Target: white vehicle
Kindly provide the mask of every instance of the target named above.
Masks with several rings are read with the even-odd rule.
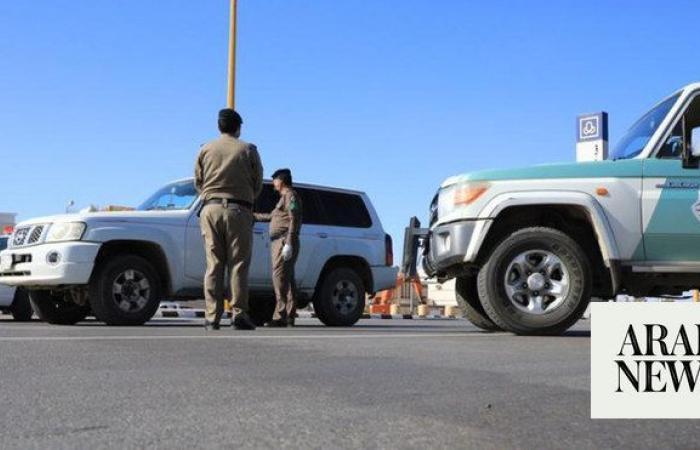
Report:
[[[149,320],[155,313],[162,299],[200,299],[206,265],[198,214],[200,203],[190,178],[166,185],[150,197],[134,212],[93,212],[40,218],[22,222],[16,226],[8,249],[0,253],[0,282],[28,289],[32,306],[41,319],[54,324],[74,324],[92,313],[97,319],[112,325],[139,325]],[[360,192],[299,184],[294,184],[303,204],[303,223],[300,234],[301,248],[296,267],[299,308],[313,303],[316,314],[324,324],[336,326],[353,325],[363,314],[366,295],[394,286],[398,269],[393,267],[392,244],[367,196]],[[274,304],[271,277],[268,223],[255,223],[254,228],[254,245],[249,280],[251,292],[251,314],[257,323],[270,320]],[[256,211],[267,212],[272,210],[277,198],[269,182],[265,182],[263,191],[256,203]]]
[[[685,87],[660,102],[633,124],[606,161],[568,164],[551,164],[518,169],[480,171],[453,176],[443,182],[430,207],[429,229],[420,229],[416,220],[409,227],[404,254],[408,273],[415,272],[416,237],[422,237],[424,272],[441,280],[456,278],[457,299],[470,320],[479,327],[490,330],[502,329],[521,334],[555,334],[563,332],[580,318],[592,297],[608,299],[622,293],[638,297],[679,295],[700,285],[700,82]]]
[[[27,321],[31,320],[33,312],[26,292],[22,289],[0,284],[0,311],[11,314],[16,321]],[[7,246],[9,236],[0,236],[0,250],[4,250]]]

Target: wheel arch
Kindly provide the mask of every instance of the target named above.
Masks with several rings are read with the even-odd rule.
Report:
[[[484,208],[483,215],[485,220],[479,221],[475,235],[470,246],[472,260],[482,264],[501,240],[518,229],[534,226],[547,226],[561,231],[577,239],[588,256],[594,270],[594,294],[601,296],[614,296],[620,288],[620,277],[618,265],[619,257],[614,235],[600,204],[588,194],[578,193],[545,192],[509,194],[495,199]],[[471,244],[479,244],[473,250]]]
[[[368,294],[372,294],[374,287],[371,269],[369,265],[365,259],[361,257],[352,255],[337,255],[330,258],[324,265],[320,273],[314,289],[314,299],[318,294],[322,283],[326,275],[336,268],[345,267],[352,269],[359,275],[365,285],[365,289]]]
[[[135,255],[143,258],[153,265],[158,274],[160,282],[161,296],[165,297],[171,295],[172,291],[172,277],[166,255],[160,245],[149,241],[133,240],[114,240],[103,243],[96,257],[91,280],[104,262],[117,255]]]

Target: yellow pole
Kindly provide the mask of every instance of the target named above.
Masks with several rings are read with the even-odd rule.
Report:
[[[237,11],[237,0],[230,0],[230,24],[228,70],[228,82],[227,105],[230,108],[235,108],[235,91],[236,47],[236,33]]]
[[[699,302],[700,300],[700,292],[696,289],[692,291],[693,295],[693,301],[695,302]]]

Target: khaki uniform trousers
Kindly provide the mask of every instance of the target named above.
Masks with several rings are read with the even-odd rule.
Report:
[[[282,256],[282,251],[286,238],[279,238],[271,242],[272,278],[276,301],[275,310],[273,316],[273,320],[277,320],[288,321],[294,318],[296,310],[296,302],[295,293],[296,289],[294,268],[299,252],[299,238],[294,239],[291,243],[293,250],[292,258],[285,262]]]
[[[226,207],[218,204],[210,204],[203,207],[200,216],[200,225],[204,241],[207,265],[204,281],[204,292],[206,304],[206,320],[213,323],[219,323],[224,311],[225,276],[227,267],[229,271],[231,299],[234,316],[248,312],[248,277],[252,251],[253,235],[253,219],[252,212],[245,208],[235,204],[230,204]]]

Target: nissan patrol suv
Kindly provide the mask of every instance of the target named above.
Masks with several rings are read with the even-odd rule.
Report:
[[[479,171],[450,177],[443,182],[430,207],[429,229],[422,229],[415,218],[407,230],[404,252],[404,271],[415,272],[415,253],[422,245],[422,266],[427,275],[443,280],[456,278],[456,296],[468,319],[481,328],[489,330],[502,329],[521,334],[560,334],[582,316],[591,298],[610,299],[621,293],[637,296],[658,296],[677,295],[700,286],[700,87],[700,83],[687,86],[661,101],[634,123],[612,152],[609,161],[544,165],[521,169]]]
[[[54,324],[74,324],[90,314],[110,325],[141,325],[155,314],[162,299],[201,299],[206,264],[198,214],[200,203],[191,178],[165,185],[134,211],[81,213],[34,219],[17,224],[7,249],[0,254],[0,283],[23,287],[28,293],[32,307],[41,319]],[[312,303],[317,316],[325,325],[346,326],[354,324],[363,314],[366,295],[394,286],[398,269],[393,267],[392,244],[366,194],[360,192],[300,184],[294,185],[304,204],[303,219],[300,235],[301,248],[296,267],[299,308]],[[268,223],[255,223],[254,228],[254,243],[249,282],[251,291],[251,315],[258,324],[270,320],[274,305],[269,244]],[[277,199],[271,184],[266,182],[255,206],[256,212],[272,211]]]

